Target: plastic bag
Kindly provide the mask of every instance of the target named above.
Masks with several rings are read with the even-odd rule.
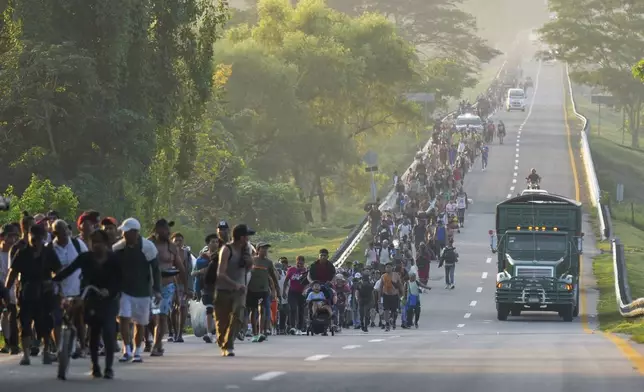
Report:
[[[191,324],[193,331],[194,335],[198,338],[202,337],[206,334],[207,330],[207,326],[206,319],[207,316],[206,311],[206,306],[199,302],[195,301],[190,303],[190,310],[189,308]]]

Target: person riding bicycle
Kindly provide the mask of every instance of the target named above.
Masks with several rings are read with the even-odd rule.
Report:
[[[531,173],[525,178],[530,182],[528,183],[534,184],[538,186],[540,183],[541,178],[537,173],[536,169],[532,168],[531,171]]]

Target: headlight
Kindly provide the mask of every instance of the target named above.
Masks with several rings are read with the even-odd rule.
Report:
[[[565,283],[559,283],[558,286],[558,290],[563,291],[571,291],[573,290],[573,286],[571,284]]]
[[[498,282],[496,286],[497,286],[498,289],[510,289],[511,287],[511,283],[509,282]]]

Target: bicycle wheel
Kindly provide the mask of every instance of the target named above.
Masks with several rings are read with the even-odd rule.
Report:
[[[74,344],[75,334],[72,328],[64,328],[61,335],[61,340],[59,345],[58,356],[58,379],[65,380],[68,372],[71,354]]]

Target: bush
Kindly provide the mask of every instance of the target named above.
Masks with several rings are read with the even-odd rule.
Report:
[[[240,212],[240,221],[246,223],[257,230],[295,232],[301,230],[303,221],[302,205],[298,199],[296,189],[288,183],[269,183],[248,177],[239,177],[237,181],[237,198],[234,210]]]
[[[15,196],[13,187],[9,186],[3,196],[11,198],[11,206],[9,211],[4,212],[0,212],[0,222],[6,223],[11,222],[18,222],[21,218],[22,211],[27,211],[32,214],[40,213],[44,213],[50,210],[56,210],[62,218],[74,221],[77,211],[79,203],[78,198],[69,186],[63,185],[56,187],[49,179],[40,179],[36,175],[32,175],[30,183],[21,196]]]

